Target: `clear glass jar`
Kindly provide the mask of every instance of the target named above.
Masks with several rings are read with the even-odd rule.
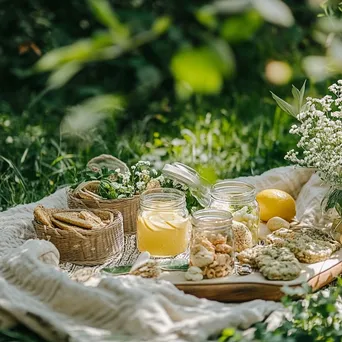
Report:
[[[321,205],[321,215],[319,224],[330,233],[333,238],[342,244],[342,216],[339,210],[337,210],[336,203],[332,200],[335,196],[336,199],[342,195],[342,187],[338,187],[334,186],[335,187],[331,187],[323,199]]]
[[[173,257],[186,251],[188,247],[191,228],[191,222],[189,214],[186,208],[186,199],[184,193],[175,189],[158,188],[144,191],[140,196],[140,208],[137,221],[137,246],[140,252],[147,251],[154,257]]]
[[[214,208],[218,209],[227,210],[233,215],[233,220],[245,224],[252,234],[253,245],[258,244],[259,226],[260,219],[259,212],[259,207],[256,198],[256,190],[254,186],[244,182],[229,180],[225,180],[216,183],[212,188],[211,193],[210,208]]]
[[[233,274],[234,270],[234,236],[232,228],[232,216],[227,210],[208,209],[204,209],[193,212],[192,224],[193,222],[192,234],[190,246],[190,265],[198,267],[201,269],[203,277],[208,279],[224,277]]]

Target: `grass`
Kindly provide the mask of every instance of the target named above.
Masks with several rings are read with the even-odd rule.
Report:
[[[35,201],[53,192],[59,187],[74,182],[77,172],[83,169],[90,158],[103,153],[113,154],[127,163],[133,163],[140,159],[147,159],[160,168],[167,161],[179,161],[211,174],[209,178],[228,178],[243,175],[259,174],[268,169],[285,164],[284,157],[286,151],[294,146],[294,139],[287,134],[292,119],[275,107],[274,103],[267,97],[256,100],[254,95],[242,102],[230,103],[225,99],[215,107],[210,102],[199,99],[188,104],[175,105],[170,112],[152,112],[142,120],[131,123],[123,129],[116,125],[115,119],[109,119],[85,134],[76,137],[53,135],[51,127],[47,126],[43,122],[35,126],[31,126],[28,119],[27,125],[23,125],[21,118],[12,118],[10,126],[5,126],[6,116],[0,117],[0,135],[13,138],[13,142],[0,145],[0,169],[2,176],[0,187],[0,211],[18,204]]]

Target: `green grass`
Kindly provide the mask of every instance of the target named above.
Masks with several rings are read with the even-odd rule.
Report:
[[[116,122],[113,118],[94,128],[83,136],[71,137],[59,136],[58,132],[51,136],[51,127],[42,124],[34,126],[29,124],[23,127],[22,120],[12,118],[10,125],[5,127],[6,116],[0,117],[0,134],[13,139],[12,143],[5,143],[0,146],[0,168],[2,175],[0,186],[0,210],[19,204],[35,201],[55,191],[58,187],[74,183],[77,172],[83,169],[90,158],[103,153],[113,154],[129,164],[147,158],[159,168],[166,162],[177,160],[194,167],[200,171],[210,173],[209,178],[226,178],[247,175],[259,174],[268,169],[285,164],[284,157],[286,151],[294,146],[295,142],[287,133],[291,123],[291,118],[276,108],[274,103],[267,97],[257,100],[253,94],[243,102],[237,102],[232,105],[227,99],[213,106],[211,102],[200,99],[187,104],[175,105],[170,113],[151,112],[145,119],[125,125],[125,129],[116,126]]]

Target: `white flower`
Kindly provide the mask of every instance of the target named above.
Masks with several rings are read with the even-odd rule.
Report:
[[[290,150],[284,158],[298,165],[316,169],[322,180],[331,185],[338,185],[342,184],[342,121],[342,80],[339,81],[328,88],[335,96],[327,95],[320,99],[312,98],[307,97],[307,102],[304,110],[297,117],[300,123],[291,127],[290,133],[301,137],[297,144],[298,151]]]

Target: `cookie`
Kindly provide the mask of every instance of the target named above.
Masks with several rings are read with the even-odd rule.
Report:
[[[265,248],[261,249],[256,257],[255,261],[260,271],[265,278],[271,280],[283,280],[287,281],[292,280],[296,278],[300,275],[301,269],[300,263],[296,258],[294,254],[287,248],[283,247],[279,248],[274,246],[266,246]]]
[[[241,265],[242,264],[247,264],[253,267],[257,267],[256,262],[256,258],[257,256],[263,248],[265,248],[266,247],[260,245],[256,245],[256,246],[244,250],[236,255],[237,258]]]
[[[319,229],[313,228],[300,228],[292,230],[286,229],[283,228],[267,236],[266,242],[275,246],[289,248],[300,262],[307,263],[314,263],[326,260],[337,250],[342,246],[326,233]]]

